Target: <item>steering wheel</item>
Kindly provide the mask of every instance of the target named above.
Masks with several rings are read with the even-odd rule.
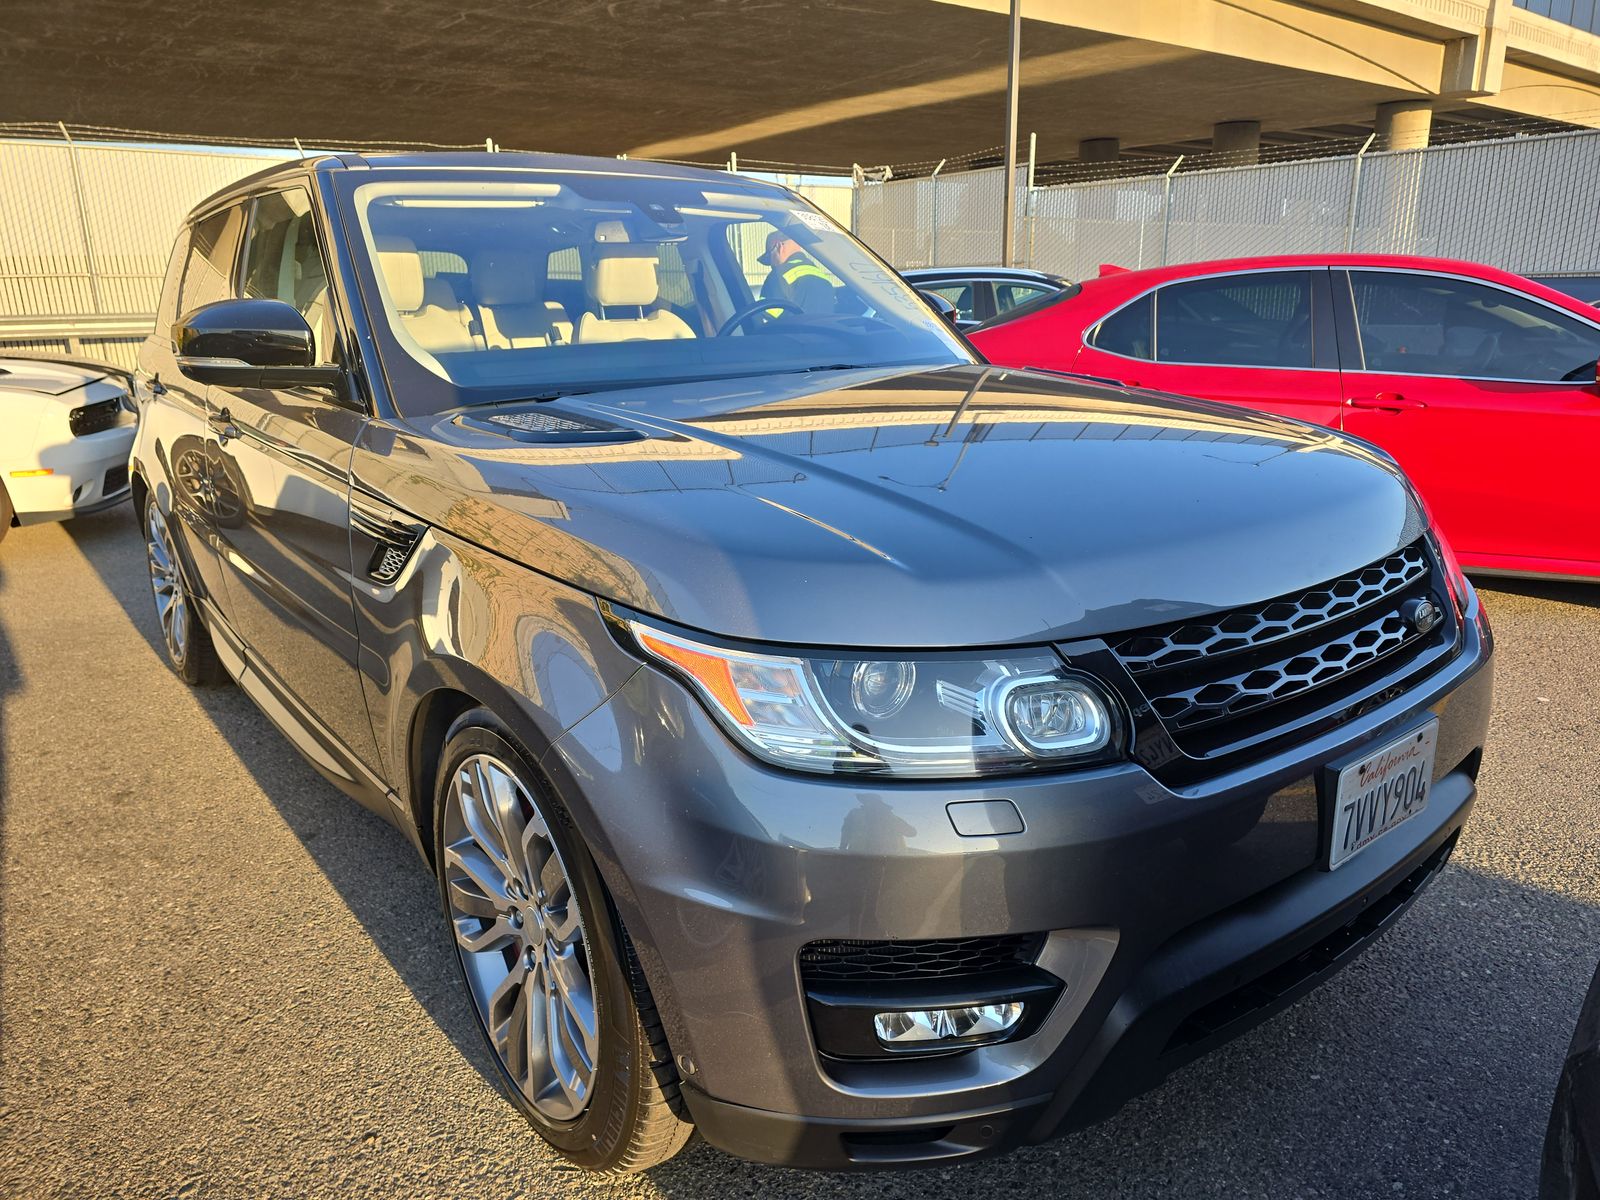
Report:
[[[758,315],[762,315],[769,321],[778,319],[766,310],[777,308],[787,310],[803,315],[804,310],[794,303],[780,299],[758,299],[740,309],[721,325],[714,336],[719,337],[726,336],[749,320]]]

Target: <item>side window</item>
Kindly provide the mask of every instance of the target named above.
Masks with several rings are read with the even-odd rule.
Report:
[[[975,288],[972,283],[944,283],[925,287],[921,289],[942,296],[955,307],[957,318],[962,321],[976,321]]]
[[[333,337],[328,274],[317,239],[309,195],[303,189],[295,188],[258,197],[253,206],[244,257],[243,290],[247,297],[282,300],[304,315],[315,336],[319,361],[331,361]]]
[[[1591,380],[1600,351],[1600,329],[1531,299],[1490,286],[1438,276],[1406,273],[1352,271],[1350,277],[1365,365],[1369,371],[1543,382]]]
[[[194,226],[184,270],[177,312],[180,316],[203,305],[234,297],[233,270],[243,219],[243,208],[235,206],[206,218]]]
[[[1147,294],[1106,318],[1092,332],[1089,343],[1098,349],[1131,358],[1149,360],[1153,358],[1153,299]]]
[[[1017,306],[1054,292],[1051,288],[1028,284],[996,282],[995,287],[997,314],[1004,313]]]
[[[1156,352],[1158,361],[1195,364],[1303,368],[1312,367],[1311,272],[1285,271],[1199,279],[1167,285],[1158,291],[1156,306]]]

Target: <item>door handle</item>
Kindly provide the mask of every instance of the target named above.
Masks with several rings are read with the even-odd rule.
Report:
[[[1381,392],[1371,397],[1350,397],[1344,403],[1351,408],[1376,410],[1394,413],[1424,409],[1428,406],[1422,401],[1408,398],[1398,392]]]
[[[230,411],[224,407],[220,412],[208,414],[207,419],[208,426],[216,433],[219,444],[225,444],[228,440],[237,438],[241,435],[238,426],[233,422]]]

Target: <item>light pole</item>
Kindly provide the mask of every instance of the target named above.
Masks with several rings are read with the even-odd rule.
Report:
[[[1014,225],[1015,183],[1017,160],[1021,18],[1021,0],[1010,0],[1009,58],[1008,62],[1002,218],[1002,264],[1009,267],[1015,264]]]

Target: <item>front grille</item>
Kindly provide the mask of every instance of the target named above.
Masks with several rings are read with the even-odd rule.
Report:
[[[1237,740],[1289,722],[1319,704],[1332,703],[1362,684],[1379,662],[1396,668],[1454,634],[1445,619],[1424,631],[1412,620],[1422,601],[1432,600],[1442,614],[1449,611],[1427,544],[1421,539],[1381,560],[1323,584],[1252,605],[1124,637],[1112,647],[1178,746],[1192,754],[1207,755]]]
[[[102,496],[109,497],[127,489],[129,485],[129,472],[126,464],[109,469],[105,474],[102,487]]]
[[[803,980],[808,987],[822,981],[923,980],[980,975],[1033,964],[1043,946],[1044,933],[958,938],[890,941],[831,940],[814,941],[802,947],[799,957]]]
[[[108,400],[74,408],[69,415],[69,428],[74,437],[78,437],[101,432],[116,425],[122,410],[120,400]]]

